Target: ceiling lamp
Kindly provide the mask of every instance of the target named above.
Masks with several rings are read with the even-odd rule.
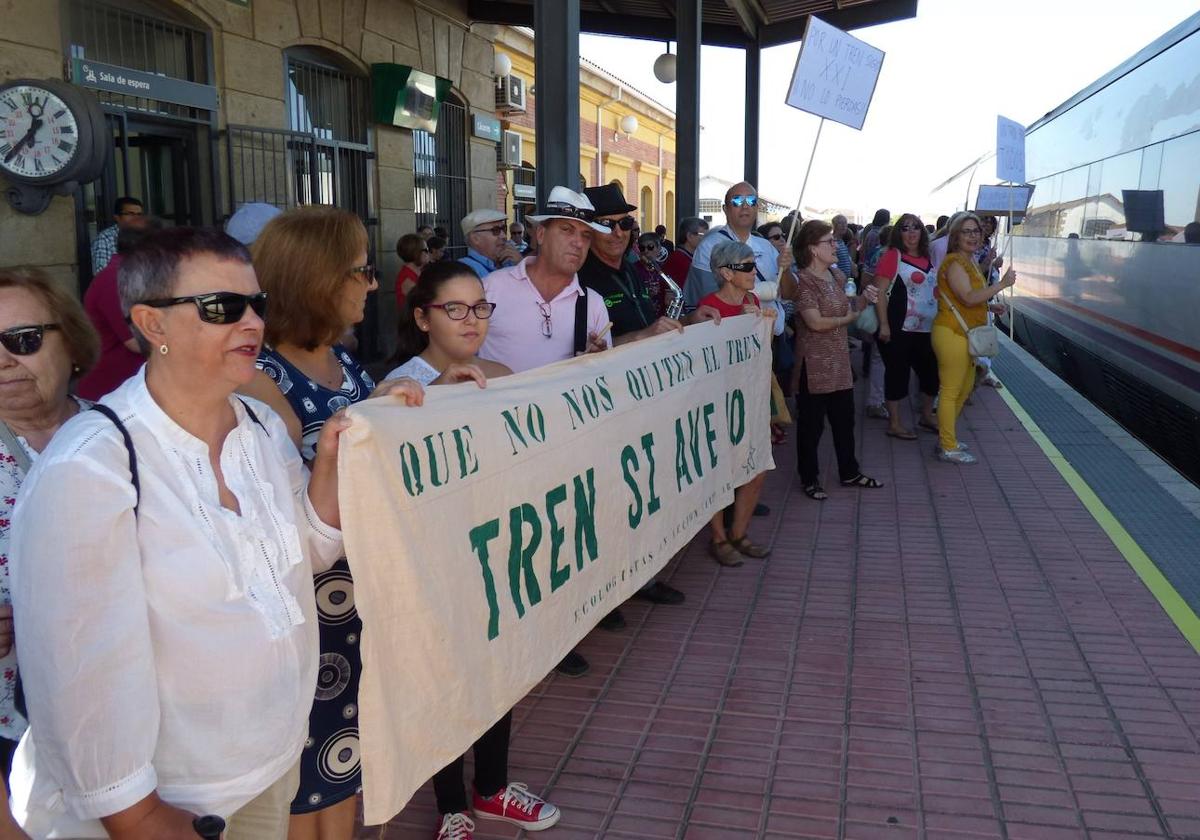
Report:
[[[677,78],[676,56],[670,52],[670,43],[668,42],[666,52],[656,58],[653,67],[653,72],[658,81],[664,84],[670,84],[675,82]]]

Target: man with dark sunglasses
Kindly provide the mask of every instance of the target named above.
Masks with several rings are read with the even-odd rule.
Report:
[[[730,187],[726,193],[723,208],[728,223],[712,228],[696,248],[684,290],[685,311],[694,310],[701,299],[716,291],[719,284],[709,268],[712,250],[721,242],[733,240],[747,243],[756,252],[758,273],[755,292],[764,303],[776,299],[778,289],[777,278],[780,267],[789,268],[794,260],[789,249],[780,254],[769,241],[755,234],[754,230],[758,211],[758,196],[756,188],[747,182],[741,182]]]
[[[499,268],[514,265],[522,260],[522,256],[507,239],[507,215],[502,211],[484,208],[472,212],[462,219],[461,225],[468,247],[467,254],[458,260],[473,270],[481,279]]]

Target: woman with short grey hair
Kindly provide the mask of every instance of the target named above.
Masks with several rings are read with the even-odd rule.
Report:
[[[337,448],[345,416],[325,425],[311,473],[305,468],[281,418],[263,403],[233,394],[255,376],[267,303],[244,247],[220,230],[171,228],[149,238],[128,254],[121,270],[121,301],[137,338],[151,349],[147,365],[100,403],[68,420],[37,459],[24,485],[13,531],[10,567],[24,683],[31,719],[12,772],[14,813],[32,836],[195,839],[194,817],[212,813],[228,820],[227,840],[284,840],[319,667],[313,569],[328,568],[343,552],[337,496]],[[407,401],[422,401],[416,383]]]
[[[710,271],[719,283],[723,280],[719,269],[732,265],[756,261],[756,252],[746,243],[734,239],[721,242],[715,246],[710,255]]]

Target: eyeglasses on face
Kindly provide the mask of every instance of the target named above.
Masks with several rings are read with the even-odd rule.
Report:
[[[775,233],[766,237],[771,241],[775,241],[775,242],[784,240],[786,238],[783,233]]]
[[[756,195],[734,195],[729,200],[729,205],[736,207],[740,207],[744,206],[753,207],[757,205],[758,199]]]
[[[145,215],[144,210],[140,209],[131,209],[127,210],[122,210],[115,215],[119,216],[141,216]]]
[[[0,343],[6,351],[15,356],[25,356],[37,353],[42,348],[45,330],[61,330],[60,324],[42,324],[40,325],[28,325],[14,327],[0,332]]]
[[[368,283],[376,279],[376,268],[370,264],[352,267],[348,273],[356,275],[360,277]],[[428,252],[427,248],[423,251]]]
[[[248,306],[261,318],[265,318],[267,309],[267,292],[261,292],[251,295],[229,292],[216,292],[199,295],[141,301],[141,304],[155,308],[164,308],[189,303],[194,304],[202,321],[209,324],[226,325],[240,322]]]
[[[614,231],[618,228],[623,231],[630,231],[636,226],[636,222],[632,217],[626,216],[619,219],[595,219],[595,223],[608,228],[610,231]]]
[[[543,319],[542,327],[542,335],[548,339],[553,337],[552,311],[549,305],[538,300],[537,304],[540,313]]]
[[[477,228],[472,232],[477,233],[489,233],[495,236],[501,236],[505,235],[505,228],[502,224],[491,227],[483,227]]]
[[[924,230],[923,226],[917,223],[907,223],[899,226],[902,232],[918,232]]]
[[[481,302],[474,304],[469,304],[464,302],[452,301],[444,304],[428,304],[427,309],[441,309],[449,319],[457,321],[465,320],[469,312],[473,312],[477,319],[485,320],[490,318],[498,304],[490,302]]]
[[[732,271],[741,273],[752,272],[756,270],[756,261],[749,261],[740,263],[728,264],[724,266]]]
[[[970,237],[982,235],[982,231],[979,227],[965,228],[965,227],[960,229],[961,235]]]
[[[823,238],[817,241],[816,245],[832,245],[835,243],[835,239],[832,237],[826,237],[828,238]]]

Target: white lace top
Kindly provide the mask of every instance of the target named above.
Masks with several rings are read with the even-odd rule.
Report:
[[[442,374],[435,369],[419,356],[415,356],[393,370],[384,378],[388,380],[401,377],[408,377],[415,380],[423,386],[427,386]]]
[[[104,837],[96,818],[123,810],[155,790],[171,804],[197,812],[227,816],[267,788],[295,763],[305,740],[318,663],[318,641],[312,576],[342,555],[341,533],[320,522],[307,496],[307,473],[281,419],[263,403],[246,400],[266,428],[252,422],[241,402],[231,398],[239,423],[226,439],[219,459],[224,479],[240,505],[241,516],[221,506],[206,444],[182,429],[161,410],[145,386],[144,369],[103,400],[121,417],[133,440],[142,490],[137,515],[127,452],[113,423],[98,412],[86,411],[64,424],[27,476],[18,501],[9,557],[19,652],[32,723],[18,750],[11,780],[14,810],[32,836]]]

